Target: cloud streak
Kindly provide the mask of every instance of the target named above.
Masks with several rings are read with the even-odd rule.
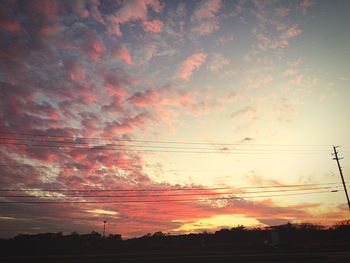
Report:
[[[192,55],[182,62],[178,69],[178,74],[177,72],[178,77],[182,79],[182,80],[189,81],[194,71],[198,70],[206,60],[207,58],[207,54],[200,52]]]

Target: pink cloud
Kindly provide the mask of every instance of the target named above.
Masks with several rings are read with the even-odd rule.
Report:
[[[128,93],[125,87],[129,85],[133,84],[133,80],[128,76],[124,76],[123,74],[117,72],[106,74],[104,81],[105,81],[105,85],[107,92],[109,96],[123,97],[127,95],[128,95]]]
[[[288,16],[288,15],[290,11],[290,9],[284,7],[280,7],[282,8],[279,8],[276,10],[277,14],[279,17],[283,17]]]
[[[255,1],[256,8],[252,12],[258,21],[258,24],[254,28],[252,32],[256,36],[257,42],[256,46],[259,51],[265,51],[271,49],[280,52],[289,46],[289,40],[297,36],[302,32],[298,25],[290,25],[290,22],[284,18],[289,15],[290,9],[285,7],[280,7],[276,9],[270,2],[259,1]],[[277,32],[272,31],[271,29],[275,29]]]
[[[191,30],[194,34],[194,36],[203,36],[208,35],[220,28],[219,27],[219,18],[215,15],[220,9],[222,4],[222,0],[203,0],[197,4],[193,13],[191,17],[191,21],[193,25]]]
[[[218,28],[219,30],[219,22],[216,20],[210,21],[212,20],[206,20],[204,21],[203,21],[196,26],[192,28],[192,32],[197,36],[203,36],[208,35],[217,30]]]
[[[0,28],[1,28],[9,32],[14,33],[18,33],[22,31],[22,28],[19,22],[20,21],[12,20],[4,20],[0,21]]]
[[[303,0],[300,5],[301,8],[304,15],[305,15],[310,8],[314,3],[312,0]]]
[[[291,27],[293,28],[288,29],[285,34],[287,38],[293,38],[299,35],[302,31],[300,28],[296,27]]]
[[[151,21],[144,21],[143,24],[144,30],[148,32],[154,33],[158,33],[162,31],[163,26],[163,22],[160,20],[153,20]]]
[[[119,136],[125,134],[129,134],[133,132],[139,127],[145,124],[149,117],[147,113],[140,113],[135,116],[129,117],[124,118],[118,121],[109,122],[105,124],[103,136],[112,138],[113,137]]]
[[[209,19],[215,17],[215,14],[220,10],[222,2],[222,0],[202,0],[197,4],[196,9],[195,9],[191,18],[193,20],[198,20]]]
[[[136,93],[128,99],[133,104],[140,107],[151,104],[156,103],[160,96],[159,95],[155,90],[147,90],[147,91],[143,93],[139,92]]]
[[[187,81],[190,79],[194,71],[198,70],[206,60],[207,58],[207,54],[201,52],[192,55],[185,60],[180,66],[177,73],[178,77],[179,77],[184,80]]]
[[[257,89],[266,87],[266,85],[267,85],[273,81],[273,78],[269,73],[265,72],[257,72],[251,71],[253,72],[248,72],[246,76],[242,79],[242,84],[248,89]]]
[[[81,100],[83,104],[88,105],[90,105],[94,103],[98,100],[98,95],[94,92],[92,92],[90,87],[86,86],[80,86],[80,85],[76,87],[77,93],[78,93]]]
[[[129,102],[130,102],[134,105],[139,107],[143,107],[149,105],[156,106],[160,105],[167,106],[190,106],[196,104],[197,102],[193,97],[195,96],[189,92],[181,91],[177,89],[169,87],[163,87],[163,88],[156,90],[151,89],[144,92],[138,92],[129,98]]]
[[[99,9],[100,0],[92,0],[91,2],[90,13],[91,17],[95,20],[101,24],[105,25],[105,21]]]
[[[234,36],[232,35],[230,36],[224,36],[219,38],[218,43],[222,46],[224,46],[230,42],[232,42],[234,40]]]
[[[48,26],[43,26],[40,31],[40,35],[41,34],[44,36],[48,36],[53,35],[59,32],[60,28],[56,25],[46,25]]]
[[[214,73],[218,73],[226,66],[230,64],[229,60],[221,54],[217,53],[216,53],[211,56],[208,67],[210,71]]]
[[[83,67],[76,62],[75,61],[71,61],[67,64],[68,70],[68,75],[70,80],[75,81],[84,81],[86,76],[85,77],[85,73]]]
[[[273,36],[268,34],[264,32],[257,32],[259,31],[254,32],[256,36],[258,42],[257,46],[258,46],[260,50],[264,50],[271,49],[280,50],[285,48],[289,46],[289,40],[296,37],[302,33],[302,31],[298,26],[294,26],[286,30],[284,26],[278,31],[282,31],[279,36]]]
[[[163,6],[161,5],[160,1],[156,0],[138,0],[134,1],[127,1],[123,2],[121,7],[117,11],[114,15],[109,18],[112,27],[108,29],[113,33],[118,36],[123,35],[120,29],[120,25],[127,23],[131,21],[148,21],[148,7],[152,8],[155,12],[159,13],[162,9]]]
[[[202,91],[201,92],[194,90],[180,90],[180,89],[168,86],[165,86],[158,89],[150,89],[143,92],[137,92],[127,99],[129,103],[137,108],[149,111],[150,119],[155,122],[165,124],[169,127],[172,127],[177,122],[178,118],[182,113],[196,115],[204,114],[214,109],[216,109],[222,104],[223,100],[217,98],[213,98],[210,92]]]
[[[92,38],[90,41],[89,45],[89,49],[88,53],[91,59],[95,60],[99,59],[104,50],[104,46],[102,42],[102,41],[97,38]]]
[[[121,46],[119,47],[118,47],[117,51],[120,56],[125,63],[130,65],[131,64],[133,63],[132,58],[130,54],[126,48]]]
[[[33,16],[34,17],[39,14],[40,15],[44,15],[46,21],[54,22],[58,16],[60,9],[61,9],[60,2],[56,1],[57,0],[47,1],[38,0],[34,0],[26,7],[30,10],[29,11]]]
[[[75,13],[80,16],[85,18],[89,16],[89,11],[86,6],[86,2],[82,1],[69,1],[68,4],[72,5],[72,8]]]

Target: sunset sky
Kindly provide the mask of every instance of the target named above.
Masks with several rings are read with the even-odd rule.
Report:
[[[349,118],[350,80],[350,1],[306,1],[235,1],[89,0],[85,1],[55,0],[9,1],[3,0],[0,6],[0,237],[11,237],[20,233],[103,231],[103,220],[107,220],[107,234],[118,233],[127,238],[160,231],[175,234],[235,227],[239,225],[262,227],[290,222],[309,222],[329,225],[350,217],[336,161],[332,160],[333,145],[337,145],[345,180],[350,181],[350,125]]]

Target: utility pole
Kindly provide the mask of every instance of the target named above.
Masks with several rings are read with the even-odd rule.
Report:
[[[104,223],[103,232],[103,237],[105,237],[105,226],[107,222],[107,221],[104,220],[103,223]]]
[[[340,165],[339,160],[344,158],[338,158],[338,153],[336,149],[340,146],[333,146],[334,154],[335,158],[332,159],[337,161],[337,163],[339,170],[342,181],[348,204],[349,210],[350,212],[350,202],[346,186],[343,175],[341,166]]]

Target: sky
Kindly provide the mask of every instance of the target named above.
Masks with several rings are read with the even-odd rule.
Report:
[[[250,227],[263,227],[291,222],[307,222],[330,225],[350,216],[336,161],[332,160],[333,145],[337,146],[345,180],[350,181],[349,101],[350,37],[349,1],[304,0],[300,1],[230,1],[226,0],[172,1],[155,0],[17,1],[0,1],[0,237],[11,237],[20,233],[71,232],[88,233],[94,231],[102,232],[104,219],[107,234],[119,233],[125,238],[140,236],[158,231],[173,234],[208,231],[244,225]]]

